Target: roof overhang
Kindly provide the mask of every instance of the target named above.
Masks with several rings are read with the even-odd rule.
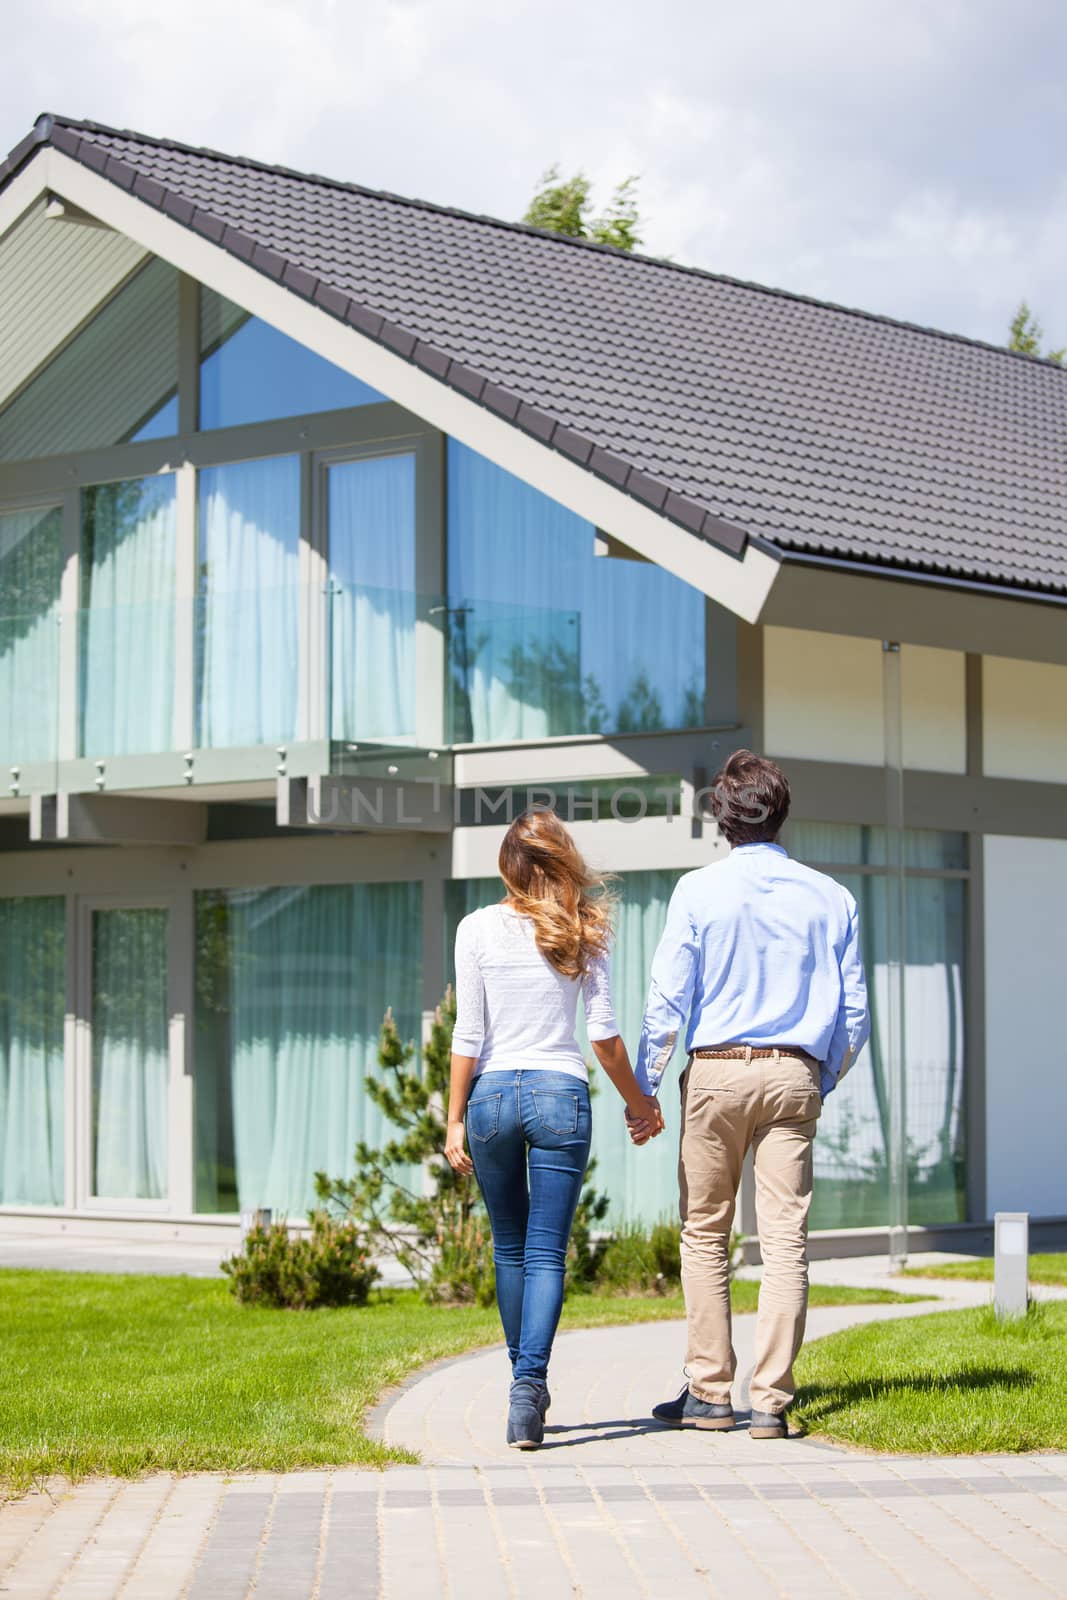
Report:
[[[779,558],[749,538],[737,555],[686,529],[438,379],[213,242],[51,146],[42,146],[0,192],[0,238],[42,193],[54,194],[256,315],[524,481],[613,536],[620,543],[692,585],[747,622],[758,620],[779,570]]]
[[[930,573],[898,572],[788,553],[759,619],[766,624],[885,639],[951,650],[1067,665],[1067,600],[986,585],[970,584]]]

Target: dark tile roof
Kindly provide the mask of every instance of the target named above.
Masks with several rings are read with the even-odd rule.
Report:
[[[455,210],[89,123],[46,117],[0,167],[0,184],[48,142],[484,405],[704,538],[739,553],[749,537],[775,549],[1056,594],[1067,592],[1067,370],[980,342]]]

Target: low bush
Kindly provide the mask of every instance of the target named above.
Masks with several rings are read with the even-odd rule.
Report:
[[[677,1220],[663,1219],[648,1228],[639,1223],[625,1223],[601,1242],[594,1275],[590,1286],[593,1291],[607,1295],[650,1296],[677,1294],[681,1284],[681,1250],[680,1225]],[[731,1234],[728,1250],[729,1273],[732,1277],[739,1258],[739,1235]]]
[[[364,1233],[352,1221],[336,1220],[322,1210],[310,1213],[311,1234],[291,1235],[284,1220],[249,1229],[241,1252],[221,1263],[238,1302],[279,1308],[308,1309],[323,1306],[363,1306],[380,1272],[371,1261]]]
[[[423,1297],[428,1304],[489,1306],[495,1303],[495,1271],[488,1218],[482,1208],[467,1212],[462,1203],[449,1204],[442,1196],[437,1218],[436,1253],[423,1284]]]
[[[647,1295],[675,1293],[681,1280],[680,1238],[678,1224],[660,1220],[649,1229],[637,1223],[624,1225],[608,1241],[601,1257],[596,1276],[596,1287],[603,1293]]]

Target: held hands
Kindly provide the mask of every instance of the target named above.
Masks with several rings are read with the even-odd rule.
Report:
[[[448,1120],[445,1148],[445,1156],[452,1168],[461,1175],[472,1175],[474,1170],[472,1161],[465,1148],[465,1130],[463,1120]]]
[[[627,1107],[625,1111],[625,1119],[632,1143],[636,1146],[644,1145],[649,1139],[657,1137],[663,1130],[665,1125],[658,1099],[652,1096],[643,1097],[640,1109]]]

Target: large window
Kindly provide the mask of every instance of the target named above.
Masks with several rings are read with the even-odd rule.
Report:
[[[0,461],[28,459],[103,447],[177,431],[178,272],[166,263],[152,259],[133,276],[0,414]]]
[[[79,650],[79,753],[94,757],[173,749],[175,541],[175,482],[172,474],[95,486],[83,492]]]
[[[59,639],[58,607],[62,564],[62,515],[58,506],[0,513],[0,757],[6,765],[56,758]]]
[[[331,737],[344,739],[360,738],[390,742],[412,738],[415,726],[415,455],[407,453],[339,462],[328,467],[329,627]]]
[[[297,455],[208,468],[199,473],[199,545],[197,615],[197,742],[203,746],[230,746],[289,740],[295,733],[298,684],[298,618],[300,515],[300,467]]]
[[[701,593],[651,563],[597,555],[594,526],[457,442],[448,442],[448,597],[451,737],[454,741],[524,739],[588,732],[602,733],[700,726],[705,722],[705,599]]]
[[[8,1205],[60,1206],[64,1199],[64,1119],[65,907],[62,895],[0,899],[0,1203]]]
[[[421,1000],[421,885],[414,883],[324,885],[203,891],[196,899],[196,1207],[206,1213],[266,1207],[300,1218],[313,1203],[313,1175],[320,1168],[334,1175],[351,1173],[354,1146],[361,1137],[379,1141],[381,1117],[362,1090],[365,1073],[375,1071],[379,1029],[386,1008],[392,1006],[403,1038],[418,1038]]]
[[[206,430],[381,402],[385,398],[367,385],[206,287],[201,294],[201,330],[200,427]]]
[[[905,1051],[909,1219],[927,1225],[966,1219],[964,1123],[964,958],[966,931],[966,842],[963,834],[905,830]],[[814,1228],[851,1228],[884,1224],[888,1218],[888,1090],[886,1057],[888,988],[886,838],[885,829],[800,822],[789,824],[788,847],[799,859],[828,870],[856,896],[872,1014],[872,1040],[824,1104],[815,1145],[815,1184],[811,1223]]]

